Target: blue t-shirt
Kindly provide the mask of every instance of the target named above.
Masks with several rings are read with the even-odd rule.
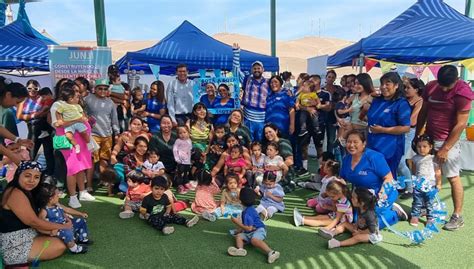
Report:
[[[256,210],[253,206],[249,206],[251,207],[246,207],[242,212],[242,223],[247,226],[252,226],[256,228],[254,229],[265,228],[265,226]],[[254,232],[252,231],[244,231],[247,233]]]
[[[406,126],[410,126],[411,107],[405,98],[400,98],[396,100],[385,100],[382,98],[375,98],[372,103],[368,112],[368,123],[369,127],[372,125],[378,125],[383,127]],[[404,152],[405,138],[405,134],[396,135],[381,133],[368,133],[367,140],[367,147],[382,153],[386,159],[390,159],[394,156],[403,156]]]
[[[214,108],[214,105],[218,102],[220,102],[220,98],[218,97],[217,97],[211,102],[209,101],[208,96],[207,94],[201,96],[200,101],[201,102],[204,104],[205,104],[206,108]]]
[[[376,151],[366,148],[359,162],[352,171],[351,165],[352,159],[352,155],[348,154],[343,158],[340,174],[340,176],[347,181],[352,183],[356,187],[363,187],[367,188],[372,189],[377,193],[379,192],[384,180],[383,177],[387,175],[391,171],[383,155]]]
[[[337,103],[335,107],[335,110],[337,114],[339,118],[343,118],[350,117],[350,114],[348,113],[341,114],[337,113],[338,110],[346,109],[347,107],[346,103],[342,101],[341,101]]]
[[[151,98],[153,99],[147,99],[146,102],[146,112],[157,114],[159,114],[161,109],[166,108],[166,103],[164,104],[159,102],[156,98]],[[149,127],[150,132],[154,132],[159,130],[160,128],[160,120],[149,116],[147,118],[147,123]]]
[[[214,120],[214,124],[215,126],[220,125],[225,125],[227,122],[230,114],[216,114]],[[226,104],[222,105],[219,99],[219,102],[214,102],[213,108],[216,109],[229,108],[231,109],[235,107],[235,103],[233,98],[230,98]]]
[[[271,123],[275,124],[282,133],[287,135],[289,132],[290,119],[289,112],[295,105],[295,98],[289,95],[287,89],[283,89],[276,93],[272,92],[267,98],[267,101],[265,117],[265,123]]]
[[[324,90],[322,90],[316,94],[318,95],[322,106],[331,102],[331,94],[328,92]],[[321,126],[325,125],[328,119],[328,116],[329,112],[319,109],[318,111],[318,115],[319,125]]]

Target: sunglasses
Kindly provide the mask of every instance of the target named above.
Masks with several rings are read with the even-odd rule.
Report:
[[[28,87],[27,90],[30,91],[38,91],[39,88],[35,87]]]
[[[97,87],[96,90],[98,91],[102,91],[100,90],[105,91],[109,89],[110,88],[106,87]]]

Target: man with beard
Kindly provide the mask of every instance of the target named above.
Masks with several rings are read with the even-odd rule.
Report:
[[[234,74],[240,74],[241,82],[243,77],[242,89],[243,89],[242,101],[241,103],[243,108],[244,120],[244,124],[249,128],[252,141],[261,141],[265,122],[265,118],[266,100],[270,90],[269,81],[262,76],[264,69],[262,62],[256,60],[252,65],[252,75],[245,75],[240,68],[240,48],[238,44],[234,43],[233,46],[233,66]]]
[[[174,125],[184,125],[186,121],[190,119],[191,114],[193,105],[193,93],[194,81],[188,78],[188,72],[186,64],[179,64],[176,69],[177,78],[168,83],[166,90],[167,106],[169,114],[171,117]]]

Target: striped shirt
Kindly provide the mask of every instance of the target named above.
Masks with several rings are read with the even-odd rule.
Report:
[[[181,83],[178,79],[173,79],[175,80],[170,81],[166,89],[167,106],[169,114],[174,122],[176,122],[175,115],[188,114],[192,112],[193,104],[193,90],[195,83],[193,80],[187,79],[185,83]]]

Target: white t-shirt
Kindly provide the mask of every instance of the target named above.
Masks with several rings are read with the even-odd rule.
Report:
[[[160,161],[154,164],[151,163],[147,160],[143,163],[143,167],[154,172],[157,172],[162,169],[166,169],[165,168],[162,162]]]
[[[423,156],[419,155],[415,155],[412,159],[415,165],[416,171],[416,177],[420,178],[422,177],[429,181],[431,185],[431,186],[435,186],[436,182],[435,175],[435,170],[438,169],[438,165],[434,160],[434,155],[429,155]]]

